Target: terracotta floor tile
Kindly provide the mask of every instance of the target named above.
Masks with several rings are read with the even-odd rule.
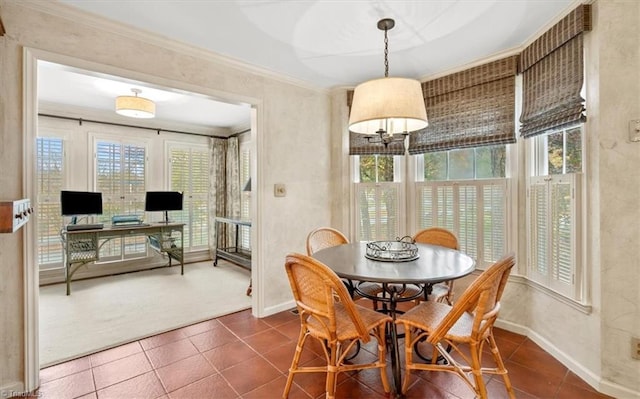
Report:
[[[242,395],[259,387],[282,375],[278,370],[261,357],[253,357],[225,370],[221,371],[221,373],[235,390]]]
[[[199,323],[184,327],[178,330],[185,336],[189,337],[192,336],[197,335],[210,330],[221,327],[222,325],[216,318],[211,320],[205,321]]]
[[[297,341],[300,333],[301,326],[299,318],[280,325],[276,328],[278,332],[288,337],[290,340]]]
[[[544,373],[554,375],[560,375],[564,377],[568,370],[565,366],[548,353],[538,347],[537,345],[533,346],[529,345],[525,342],[509,357],[509,361],[514,362],[531,369]]]
[[[186,337],[180,328],[179,330],[174,330],[161,334],[144,339],[139,341],[142,346],[144,350],[148,350],[164,345],[177,341],[182,340]]]
[[[276,327],[291,321],[299,321],[300,319],[298,315],[293,313],[290,311],[283,311],[267,317],[261,319],[266,323],[273,327]]]
[[[357,398],[378,399],[382,399],[388,397],[385,395],[379,394],[364,384],[352,378],[348,378],[343,381],[339,383],[336,389],[336,398]]]
[[[489,398],[494,399],[509,399],[508,393],[501,377],[496,375],[487,385],[487,389]],[[538,398],[514,387],[515,396],[519,399],[535,399]]]
[[[138,342],[134,342],[127,344],[123,345],[103,351],[90,355],[91,365],[94,367],[102,365],[112,361],[124,358],[132,355],[138,353],[142,352],[142,345]]]
[[[235,341],[215,348],[205,352],[203,354],[212,365],[219,371],[224,370],[250,358],[258,356],[256,352],[243,342],[239,341]]]
[[[287,373],[291,365],[295,353],[296,343],[290,341],[288,344],[279,346],[272,350],[261,354],[265,358],[279,370],[284,373]],[[301,354],[300,363],[303,364],[307,363],[318,357],[315,353],[309,351],[305,351]]]
[[[520,390],[537,397],[542,398],[553,398],[557,392],[561,384],[564,379],[564,375],[553,375],[528,368],[509,360],[504,363],[507,369],[513,386]]]
[[[280,397],[284,389],[300,328],[299,317],[288,310],[263,319],[257,319],[247,310],[172,331],[47,368],[41,370],[41,389],[36,393],[40,397],[59,398],[102,399],[106,397],[150,399],[203,398],[258,399]],[[528,338],[496,328],[494,334],[507,368],[518,399],[610,399],[605,395],[600,394]],[[455,374],[440,372],[413,372],[411,385],[406,398],[457,399],[473,398],[473,392]],[[338,398],[396,398],[393,394],[385,395],[378,370],[364,370],[356,372],[341,373],[338,378]],[[324,398],[326,374],[321,373],[296,374],[289,399]],[[308,339],[301,358],[301,365],[325,365],[322,344],[314,339]],[[487,388],[491,399],[508,398],[500,376],[486,376]],[[377,356],[376,343],[373,339],[370,343],[362,345],[361,352],[353,361],[374,361]],[[483,363],[493,364],[491,357],[486,351],[483,355]],[[389,357],[386,374],[393,385]],[[401,341],[401,368],[404,363],[404,348]],[[359,301],[362,306],[369,306],[371,302]]]
[[[194,355],[199,352],[189,339],[186,338],[179,341],[172,342],[149,350],[146,353],[154,368],[159,368],[169,364]]]
[[[512,332],[499,328],[494,328],[493,330],[494,336],[496,339],[500,338],[501,339],[508,340],[514,343],[518,344],[522,344],[526,339],[526,337],[522,335]]]
[[[83,357],[42,369],[39,374],[41,384],[43,384],[59,378],[71,375],[91,368],[91,362],[88,357]]]
[[[244,339],[245,342],[258,353],[262,353],[269,350],[288,343],[293,342],[288,337],[280,333],[274,329],[271,328],[245,338]]]
[[[564,383],[560,388],[557,394],[556,399],[573,399],[577,398],[584,399],[606,399],[611,397],[594,391],[593,389],[582,389],[576,385]]]
[[[139,353],[128,357],[110,362],[92,369],[94,376],[96,388],[98,390],[125,380],[138,376],[152,370],[152,367],[144,353]]]
[[[174,391],[169,394],[171,399],[185,399],[204,398],[227,399],[234,399],[239,397],[238,395],[227,383],[220,375],[211,375]]]
[[[414,371],[411,373],[412,378],[417,377],[430,383],[456,397],[463,398],[473,398],[474,396],[473,392],[462,380],[458,375],[452,373],[439,371]],[[404,371],[402,376],[404,379]]]
[[[456,396],[442,388],[427,381],[419,378],[413,380],[413,382],[410,386],[405,395],[405,399],[423,399],[427,398],[432,399],[458,399],[461,397]]]
[[[581,389],[585,390],[589,390],[594,392],[598,392],[595,389],[571,371],[568,371],[567,375],[565,376],[565,380],[562,384],[571,384]]]
[[[286,377],[281,376],[262,386],[243,395],[242,394],[242,399],[255,399],[276,398],[280,398],[283,394],[286,383]],[[308,399],[312,397],[310,396],[294,383],[289,392],[288,399]]]
[[[229,331],[226,327],[222,326],[197,335],[189,337],[189,339],[197,349],[200,352],[204,352],[212,349],[238,340],[236,336]]]
[[[218,321],[223,324],[226,325],[229,323],[233,323],[242,320],[253,318],[250,308],[242,311],[233,313],[217,318]]]
[[[134,398],[139,398],[154,399],[163,396],[165,392],[164,388],[153,370],[149,372],[97,391],[98,399],[111,399]]]
[[[218,374],[216,370],[212,367],[202,354],[196,354],[196,355],[170,364],[164,367],[157,369],[156,371],[166,390],[169,394],[178,389],[209,376]]]
[[[223,323],[228,329],[239,337],[244,338],[265,330],[271,328],[271,326],[263,321],[259,319],[255,318],[247,318],[228,323]]]
[[[65,377],[59,378],[47,383],[41,385],[38,391],[39,395],[44,398],[69,399],[76,398],[88,394],[96,390],[95,388],[92,370],[86,370]]]
[[[98,399],[97,394],[96,392],[91,392],[91,393],[81,396],[75,399]]]

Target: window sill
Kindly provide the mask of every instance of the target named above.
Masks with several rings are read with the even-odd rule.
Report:
[[[534,289],[547,295],[548,296],[585,314],[592,314],[592,304],[583,303],[573,299],[569,298],[550,289],[533,280],[528,279],[526,276],[518,275],[511,275],[510,280],[517,283],[526,285]]]

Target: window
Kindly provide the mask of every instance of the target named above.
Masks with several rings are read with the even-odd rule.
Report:
[[[36,145],[36,168],[37,190],[36,211],[38,229],[37,233],[38,247],[38,264],[41,269],[60,267],[62,263],[62,247],[60,233],[63,223],[60,206],[60,192],[64,184],[64,143],[61,138],[53,137],[38,137]]]
[[[582,127],[575,127],[557,131],[550,134],[533,137],[532,142],[533,175],[529,180],[527,198],[528,220],[528,271],[531,278],[545,286],[572,299],[581,300],[581,258],[579,249],[580,235],[580,217],[582,157]]]
[[[417,170],[415,219],[418,230],[435,226],[443,227],[454,232],[458,238],[461,250],[476,259],[478,267],[482,268],[498,260],[507,251],[507,212],[506,145],[500,145],[427,153],[416,157]]]
[[[102,220],[110,221],[113,215],[143,215],[146,186],[146,149],[144,145],[114,141],[95,140],[95,190],[102,193],[103,201],[103,215],[98,218]],[[101,247],[100,257],[102,261],[108,261],[144,257],[147,253],[146,237],[128,237],[123,239],[114,239],[107,242]]]
[[[208,213],[209,164],[210,156],[206,146],[197,147],[192,145],[188,147],[182,146],[173,146],[169,148],[170,158],[169,164],[170,172],[170,190],[183,192],[183,210],[178,212],[172,212],[173,221],[185,223],[183,246],[185,251],[208,248]]]
[[[361,155],[353,156],[356,173],[355,179],[355,197],[356,237],[360,241],[392,240],[404,235],[405,221],[399,216],[404,214],[401,177],[401,163],[403,157],[386,155]]]

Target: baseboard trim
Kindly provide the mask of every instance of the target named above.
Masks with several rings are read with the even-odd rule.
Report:
[[[286,302],[279,304],[275,306],[267,307],[264,310],[264,314],[260,317],[265,317],[284,311],[291,309],[296,307],[295,301],[291,300]]]
[[[636,392],[618,384],[603,379],[599,376],[583,366],[556,346],[536,332],[519,324],[508,321],[500,320],[496,320],[495,326],[519,334],[526,336],[559,361],[593,388],[599,392],[616,398],[635,399],[640,399],[640,392]]]

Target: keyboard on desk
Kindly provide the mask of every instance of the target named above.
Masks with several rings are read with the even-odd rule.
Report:
[[[104,225],[101,223],[97,223],[95,224],[73,224],[67,225],[66,230],[69,231],[88,230],[103,229]]]

